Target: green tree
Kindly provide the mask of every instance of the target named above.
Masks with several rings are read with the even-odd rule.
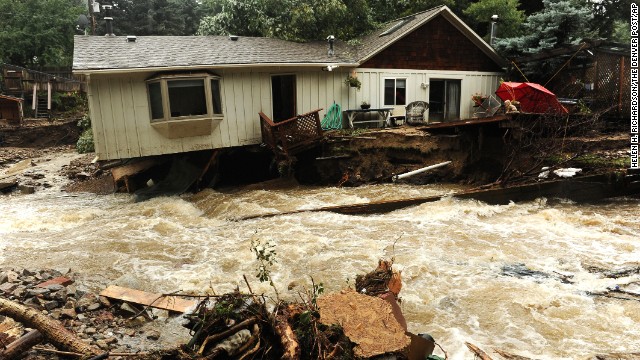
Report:
[[[329,35],[334,35],[341,39],[346,40],[356,37],[372,29],[372,23],[369,9],[365,0],[251,0],[247,1],[225,0],[209,0],[204,2],[205,12],[211,14],[202,18],[198,31],[199,35],[226,35],[231,34],[247,36],[264,36],[296,41],[323,40]]]
[[[498,36],[505,38],[517,36],[521,34],[521,25],[525,19],[524,11],[518,9],[520,5],[519,0],[481,0],[470,5],[463,13],[470,19],[471,25],[475,25],[476,30],[479,34],[488,36],[490,32],[490,28],[491,18],[494,14],[499,16],[498,31]],[[485,29],[484,31],[479,29]]]
[[[510,57],[528,54],[532,54],[561,45],[576,44],[585,38],[591,38],[594,34],[591,30],[590,24],[593,19],[593,14],[587,3],[577,0],[544,0],[544,9],[529,16],[523,24],[524,35],[496,40],[496,48],[505,55]]]
[[[372,13],[372,19],[377,23],[383,23],[402,17],[433,8],[442,5],[446,5],[455,10],[456,8],[456,1],[452,0],[369,0],[368,3]],[[467,0],[462,0],[462,2],[467,2]]]
[[[86,12],[86,3],[81,0],[0,0],[0,61],[31,68],[55,67],[65,67],[71,65],[73,50],[73,37],[78,16]]]
[[[197,0],[118,0],[114,5],[112,12],[114,34],[119,35],[138,35],[142,36],[153,35],[165,36],[170,35],[195,35],[202,15],[202,6]],[[100,35],[105,34],[105,22],[101,19],[96,32]],[[105,15],[104,10],[98,18],[102,19]]]
[[[593,26],[593,30],[597,33],[600,38],[621,42],[628,42],[630,37],[629,29],[630,23],[630,12],[631,0],[601,0],[592,2],[592,10],[594,14]],[[626,26],[626,31],[621,31],[624,26]]]

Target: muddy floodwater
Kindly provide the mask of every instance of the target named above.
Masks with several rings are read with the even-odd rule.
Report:
[[[636,199],[618,199],[593,205],[580,205],[564,201],[540,199],[527,203],[493,206],[471,200],[446,199],[379,215],[354,216],[323,212],[307,212],[261,219],[234,220],[249,215],[385,199],[424,196],[452,192],[456,187],[395,185],[389,184],[354,188],[249,189],[224,192],[209,190],[190,196],[159,198],[136,204],[129,195],[66,194],[55,187],[32,195],[0,196],[0,267],[71,268],[96,290],[114,282],[151,291],[173,292],[177,290],[224,293],[238,287],[247,290],[241,275],[247,275],[255,292],[273,293],[269,286],[255,280],[257,261],[251,250],[251,239],[275,245],[277,262],[270,271],[282,297],[291,297],[310,282],[310,275],[330,292],[354,283],[355,276],[373,270],[379,258],[395,258],[395,266],[403,272],[402,307],[412,333],[430,332],[454,359],[473,359],[463,342],[468,341],[488,350],[496,348],[534,358],[573,359],[596,353],[640,352],[640,302],[591,295],[617,285],[639,288],[640,274],[636,273],[618,279],[605,277],[602,272],[640,267],[640,202]]]

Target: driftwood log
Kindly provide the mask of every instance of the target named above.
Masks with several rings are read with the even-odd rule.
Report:
[[[464,342],[471,352],[472,351],[475,355],[475,356],[482,360],[492,360],[492,358],[477,346],[468,342]]]
[[[36,345],[43,341],[43,337],[41,333],[37,330],[33,330],[16,340],[9,344],[4,350],[0,351],[0,360],[4,360],[17,359],[21,357],[21,354],[23,354]]]
[[[85,355],[97,355],[101,353],[99,350],[81,341],[77,336],[67,329],[58,321],[44,315],[35,309],[29,308],[15,302],[0,298],[0,315],[4,315],[10,317],[28,327],[36,329],[43,335],[45,339],[58,348]]]

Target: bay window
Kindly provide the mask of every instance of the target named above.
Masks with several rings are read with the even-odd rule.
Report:
[[[211,134],[212,124],[214,120],[222,121],[223,115],[220,76],[204,73],[197,73],[195,74],[167,74],[155,76],[147,80],[148,99],[151,118],[151,125],[163,135],[169,138],[206,135]]]

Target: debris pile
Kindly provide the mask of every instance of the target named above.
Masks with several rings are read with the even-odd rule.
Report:
[[[358,276],[358,291],[347,289],[339,293],[322,296],[323,285],[314,283],[312,289],[298,294],[300,301],[286,302],[253,293],[250,288],[248,293],[234,292],[222,295],[195,296],[190,299],[176,294],[152,294],[116,286],[109,286],[98,295],[74,284],[74,274],[69,271],[0,269],[0,359],[28,355],[28,359],[54,359],[69,356],[96,358],[177,359],[224,359],[228,358],[293,359],[369,358],[381,355],[393,356],[397,359],[407,359],[414,338],[425,339],[406,333],[406,325],[396,301],[401,286],[400,274],[391,269],[391,262],[381,261],[379,268],[366,275]],[[152,341],[160,338],[161,332],[151,329],[142,330],[143,324],[153,319],[152,307],[172,311],[175,317],[182,316],[185,327],[189,329],[191,338],[186,344],[168,349],[152,348],[136,349],[131,344],[130,338],[139,337]]]

